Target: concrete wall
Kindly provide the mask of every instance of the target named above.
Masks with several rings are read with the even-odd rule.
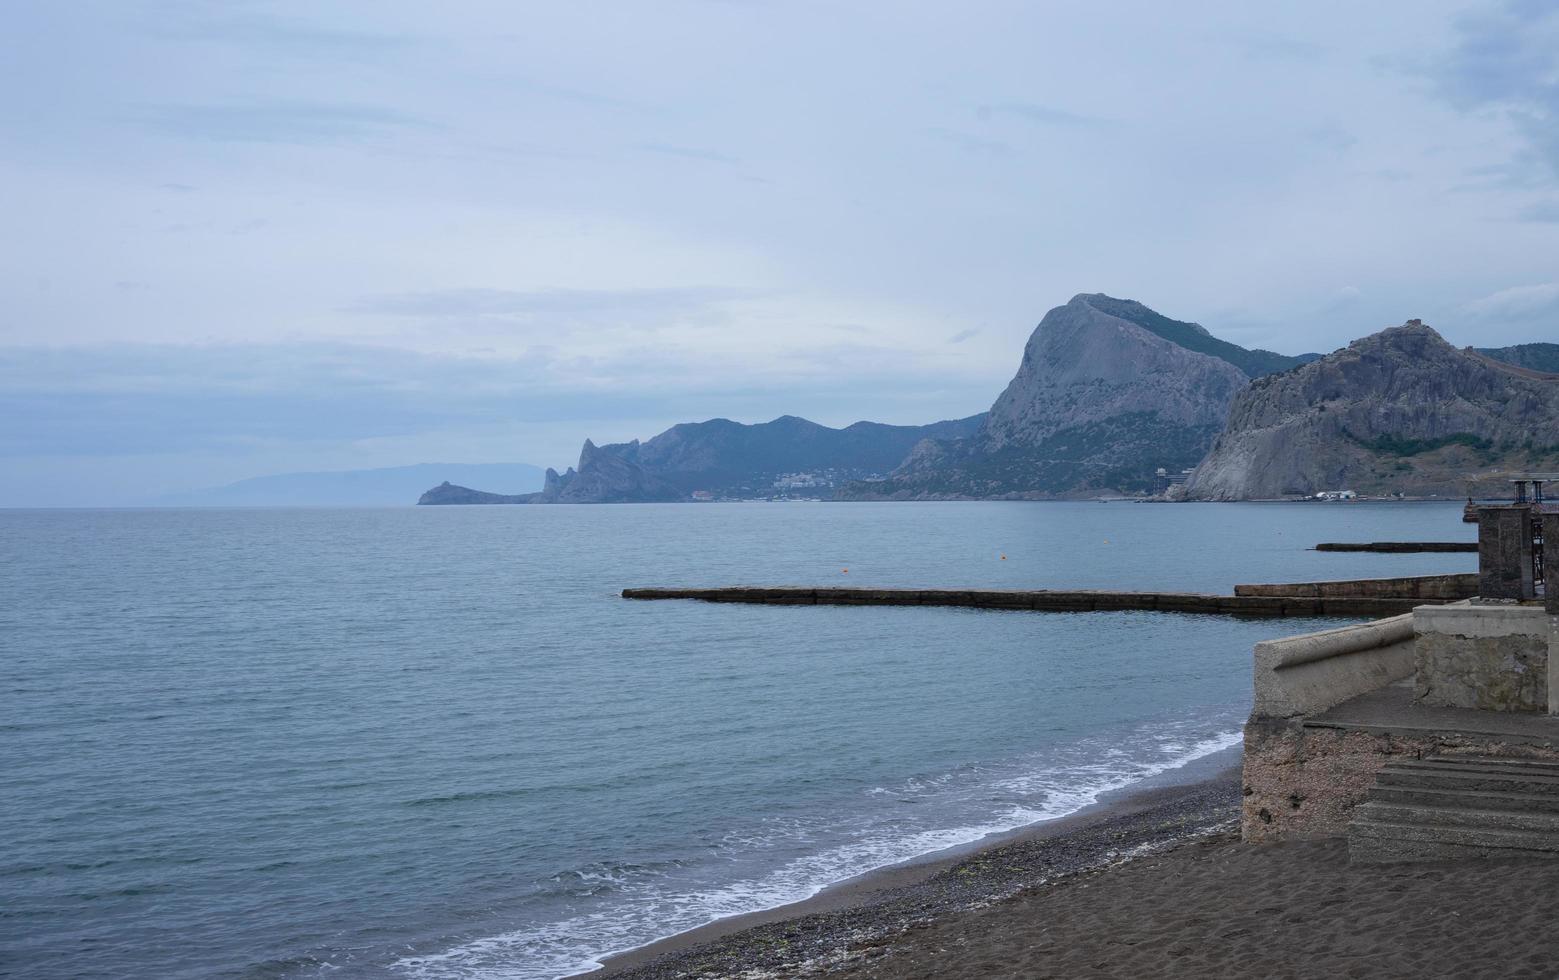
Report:
[[[1410,613],[1371,623],[1258,643],[1255,648],[1255,701],[1251,720],[1288,718],[1319,713],[1340,703],[1409,676],[1414,670],[1414,614]]]
[[[1347,597],[1374,598],[1401,598],[1431,600],[1461,600],[1478,594],[1479,577],[1477,573],[1392,578],[1277,584],[1257,584],[1235,585],[1234,592],[1238,596]]]
[[[1255,704],[1244,732],[1242,835],[1249,842],[1333,835],[1367,791],[1387,752],[1416,750],[1381,745],[1377,737],[1365,734],[1306,730],[1302,719],[1409,676],[1413,670],[1414,632],[1412,613],[1372,623],[1258,643],[1255,648]]]
[[[1456,604],[1421,608],[1414,613],[1417,636],[1414,645],[1415,699],[1424,705],[1500,711],[1548,712],[1549,708],[1549,617],[1540,605],[1491,605]]]
[[[1513,737],[1446,730],[1427,730],[1402,690],[1400,704],[1414,713],[1411,720],[1360,725],[1313,717],[1345,701],[1413,675],[1419,702],[1457,707],[1542,710],[1551,691],[1559,692],[1559,619],[1549,615],[1541,605],[1459,603],[1423,606],[1392,620],[1261,643],[1256,646],[1255,708],[1244,732],[1242,838],[1255,842],[1338,836],[1345,833],[1354,808],[1366,799],[1376,774],[1391,758],[1449,752],[1559,759],[1559,745],[1551,738],[1539,744]],[[1547,656],[1551,642],[1557,654],[1552,664]]]

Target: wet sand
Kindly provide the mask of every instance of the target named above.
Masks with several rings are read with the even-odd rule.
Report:
[[[805,901],[749,915],[728,918],[608,959],[604,969],[581,975],[596,980],[663,980],[674,977],[795,976],[804,964],[835,960],[857,946],[867,948],[885,939],[1015,895],[1049,881],[1118,863],[1130,855],[1154,851],[1233,827],[1238,813],[1239,788],[1236,750],[1204,761],[1189,771],[1216,774],[1193,784],[1149,785],[1064,818],[1035,825],[927,860],[877,871],[829,889]]]
[[[1245,845],[1227,834],[1022,894],[987,908],[951,916],[872,946],[845,949],[828,976],[853,980],[928,980],[932,978],[1318,978],[1552,978],[1559,975],[1559,938],[1551,898],[1559,887],[1559,861],[1486,861],[1384,866],[1349,866],[1343,839],[1276,845]]]
[[[1256,846],[1240,844],[1235,829],[1239,793],[1238,770],[1226,770],[1207,782],[1143,791],[1070,818],[1036,826],[970,853],[864,877],[799,904],[714,924],[613,959],[590,977],[615,979],[831,977],[870,980],[953,978],[1457,977],[1559,978],[1559,934],[1552,896],[1559,894],[1559,861],[1501,861],[1350,867],[1343,840]]]

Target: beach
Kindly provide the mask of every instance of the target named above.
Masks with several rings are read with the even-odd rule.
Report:
[[[1235,823],[1240,790],[1237,768],[1201,782],[1147,790],[1071,818],[1037,826],[962,856],[871,876],[808,901],[743,921],[719,923],[610,960],[592,977],[617,980],[717,977],[965,978],[1192,977],[1553,977],[1559,974],[1559,949],[1549,897],[1559,890],[1559,862],[1523,861],[1350,865],[1342,838],[1259,846],[1240,843]]]

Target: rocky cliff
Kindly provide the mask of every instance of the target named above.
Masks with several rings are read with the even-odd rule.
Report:
[[[1313,363],[1252,383],[1234,402],[1226,428],[1187,485],[1190,498],[1209,500],[1270,498],[1348,488],[1361,493],[1455,496],[1500,489],[1511,471],[1559,469],[1559,380],[1467,350],[1458,350],[1418,320],[1362,339]]]
[[[966,439],[922,442],[885,482],[851,485],[847,495],[859,499],[931,499],[947,497],[1045,497],[1110,490],[1147,490],[1159,466],[1174,472],[1197,464],[1221,429],[1235,396],[1257,375],[1302,364],[1308,359],[1245,349],[1215,338],[1199,325],[1168,319],[1138,302],[1084,293],[1046,314],[1028,341],[1017,375],[996,401],[979,431]]]
[[[519,495],[500,495],[452,485],[447,482],[424,493],[418,501],[422,505],[662,502],[683,500],[685,496],[678,489],[655,476],[634,460],[607,451],[586,439],[577,467],[560,474],[550,468],[546,471],[544,487],[541,492]]]

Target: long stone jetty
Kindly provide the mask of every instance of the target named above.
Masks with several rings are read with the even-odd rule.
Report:
[[[1475,542],[1325,542],[1317,544],[1313,550],[1327,552],[1423,553],[1477,553],[1479,545]]]
[[[943,606],[1062,612],[1142,610],[1179,613],[1275,617],[1293,616],[1386,617],[1408,612],[1415,606],[1450,601],[1445,599],[1413,597],[1358,597],[1314,594],[1290,596],[1076,590],[983,590],[723,587],[719,588],[632,588],[621,591],[624,599],[649,600],[689,599],[710,602],[786,605],[848,605]]]

